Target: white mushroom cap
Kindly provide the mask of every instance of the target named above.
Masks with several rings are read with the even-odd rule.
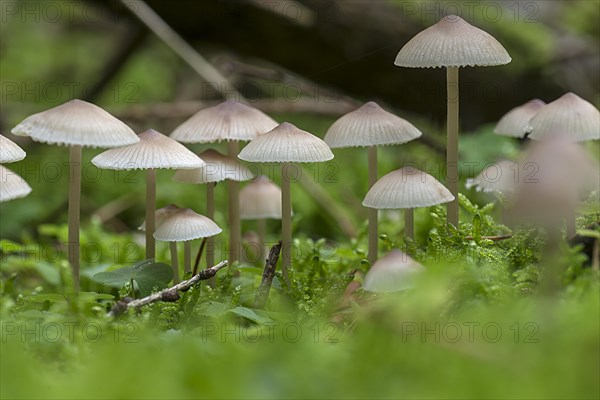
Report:
[[[228,100],[215,106],[202,109],[176,128],[170,136],[177,141],[187,143],[210,143],[222,141],[249,141],[277,126],[277,122],[259,110],[244,104],[232,100]]]
[[[30,186],[18,175],[9,169],[1,165],[0,166],[0,203],[27,196],[32,190]]]
[[[590,140],[596,140],[600,139],[600,111],[590,103],[573,93],[569,92],[540,109],[536,115],[531,119],[527,128],[531,133],[528,137],[535,140],[547,139],[552,136],[563,136],[568,140],[576,142]]]
[[[170,138],[152,129],[149,129],[139,135],[140,141],[132,145],[108,150],[96,156],[92,159],[92,163],[100,168],[119,170],[148,169],[191,168],[197,168],[203,166],[205,162],[181,144]]]
[[[357,109],[343,116],[334,122],[325,135],[324,140],[331,148],[356,147],[365,147],[379,145],[384,145],[401,144],[415,139],[421,136],[421,132],[409,122],[381,108],[377,103],[371,101],[366,103]]]
[[[104,147],[109,148],[129,145],[137,143],[139,139],[127,125],[96,105],[76,99],[55,107],[28,117],[11,130],[13,134],[23,136],[30,136],[33,140],[46,143],[71,146],[76,145],[87,147]]]
[[[494,129],[494,133],[505,136],[523,138],[527,132],[527,128],[530,120],[546,103],[538,99],[533,99],[533,100],[512,109],[501,118]]]
[[[480,174],[473,178],[468,179],[465,185],[467,189],[474,187],[477,191],[506,193],[512,191],[517,183],[520,172],[519,171],[519,164],[513,161],[504,160],[488,166],[482,170]]]
[[[376,182],[368,192],[362,204],[367,207],[379,209],[399,209],[425,207],[445,203],[454,200],[454,196],[449,192],[447,188],[438,181],[432,176],[413,167],[407,166],[389,173],[385,175]]]
[[[217,151],[212,149],[208,149],[199,155],[205,163],[201,168],[179,170],[173,175],[172,179],[177,182],[192,183],[196,184],[220,182],[225,180],[240,181],[246,181],[252,179],[254,176],[251,170],[242,164],[236,159],[222,154]]]
[[[170,204],[166,206],[156,210],[155,213],[155,228],[159,226],[169,217],[175,213],[181,210],[181,208],[174,204]],[[145,220],[138,229],[142,231],[146,231],[146,223]]]
[[[412,287],[415,275],[419,274],[425,271],[424,267],[402,251],[394,249],[373,264],[365,277],[363,286],[366,291],[382,293],[401,291]]]
[[[499,42],[489,34],[482,30],[471,25],[458,16],[449,15],[441,19],[438,23],[423,30],[406,43],[396,57],[395,65],[405,67],[418,68],[441,67],[488,66],[507,64],[511,61],[511,57]]]
[[[213,221],[207,217],[199,214],[188,208],[180,210],[169,217],[157,227],[153,235],[155,239],[160,241],[177,242],[185,241],[214,236],[222,232],[222,229]]]
[[[0,163],[9,163],[19,161],[25,158],[26,154],[19,146],[5,136],[0,135]]]
[[[243,160],[253,162],[271,163],[272,162],[277,163],[296,162],[300,163],[309,162],[323,162],[333,159],[334,156],[330,149],[324,141],[308,132],[300,129],[290,123],[284,122],[269,132],[258,137],[245,146],[237,157]]]
[[[240,190],[240,219],[282,219],[281,190],[277,185],[273,183],[265,176],[259,176],[253,181],[249,183]]]

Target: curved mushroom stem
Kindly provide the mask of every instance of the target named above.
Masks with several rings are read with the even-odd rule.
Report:
[[[414,209],[410,208],[408,208],[404,210],[405,225],[405,237],[413,239],[414,237]]]
[[[447,187],[455,199],[447,204],[447,222],[458,228],[459,217],[458,198],[458,145],[459,115],[459,82],[458,67],[447,67],[447,158],[446,162],[447,172],[447,179],[446,183]]]
[[[153,236],[155,229],[156,192],[156,169],[148,169],[146,175],[146,226],[145,230],[146,236],[146,259],[155,259],[155,240]]]
[[[265,245],[266,220],[264,218],[260,218],[262,219],[257,220],[257,228],[259,239],[258,247],[257,252],[257,259],[258,259],[260,263],[264,263]]]
[[[177,242],[170,242],[171,261],[174,275],[173,276],[173,282],[176,284],[180,282],[179,271],[178,263],[177,246]]]
[[[282,183],[282,260],[282,270],[283,278],[288,282],[288,273],[287,269],[291,266],[291,199],[289,173],[290,174],[289,168],[291,164],[287,163],[282,163],[281,167]]]
[[[368,260],[371,266],[373,265],[377,259],[378,255],[378,210],[374,208],[368,208]],[[368,163],[369,185],[369,189],[376,183],[378,175],[377,170],[377,146],[371,146],[368,150]]]
[[[230,233],[229,250],[230,254],[229,261],[231,266],[236,261],[240,259],[241,227],[239,215],[239,182],[231,180],[228,180],[229,208],[229,227]],[[228,155],[236,160],[239,152],[239,142],[235,141],[228,141]]]
[[[184,272],[191,272],[191,241],[185,241],[184,244]]]
[[[214,220],[214,193],[215,183],[208,182],[206,186],[206,216],[212,220]],[[209,236],[206,240],[206,267],[209,268],[214,265],[214,238]]]
[[[74,283],[75,291],[79,292],[79,281],[80,259],[79,251],[80,245],[79,237],[80,217],[81,176],[82,146],[70,146],[70,171],[69,194],[68,217],[68,258],[71,265]]]

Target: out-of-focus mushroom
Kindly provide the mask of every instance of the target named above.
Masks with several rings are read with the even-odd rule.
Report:
[[[414,281],[416,275],[422,273],[426,270],[423,266],[401,251],[394,249],[377,261],[370,269],[365,277],[363,286],[366,291],[382,293],[396,292],[412,288]]]
[[[18,175],[11,170],[1,165],[0,166],[0,203],[27,196],[32,190],[30,186]]]
[[[534,99],[526,103],[512,109],[501,118],[494,129],[494,133],[499,135],[522,138],[526,135],[529,122],[534,115],[543,107],[547,104],[540,99]]]

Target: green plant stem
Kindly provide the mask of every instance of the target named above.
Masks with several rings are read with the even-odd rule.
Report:
[[[68,257],[72,270],[75,291],[77,294],[79,290],[80,272],[80,257],[79,253],[80,245],[79,233],[80,221],[80,207],[81,185],[81,170],[82,146],[70,146],[70,171],[69,194],[68,217]]]
[[[410,208],[408,208],[404,210],[405,225],[405,237],[413,239],[414,237],[414,209]]]
[[[155,240],[153,236],[155,229],[156,192],[156,169],[148,169],[146,173],[146,225],[145,229],[146,239],[146,259],[155,259]]]
[[[239,215],[239,182],[232,180],[227,180],[229,199],[229,229],[230,233],[229,244],[229,252],[230,254],[229,261],[231,265],[240,259],[241,227]],[[239,152],[239,141],[228,141],[228,156],[236,160]]]
[[[215,183],[210,183],[210,182],[206,184],[206,216],[214,221],[214,195]],[[206,238],[206,267],[209,268],[214,265],[214,237]]]
[[[447,67],[447,158],[446,162],[447,172],[447,177],[446,184],[449,190],[455,198],[455,199],[447,204],[447,222],[458,228],[459,216],[458,191],[458,164],[459,122],[459,71],[458,67]]]
[[[288,163],[282,163],[281,167],[282,181],[282,271],[283,277],[287,282],[288,278],[288,269],[291,265],[291,198],[289,174],[289,167],[292,165]]]
[[[368,208],[368,260],[371,265],[373,265],[377,259],[378,255],[378,210],[374,208]],[[371,146],[368,150],[368,159],[369,189],[375,184],[378,178],[377,165],[377,146]]]
[[[184,244],[184,272],[191,272],[191,241],[185,241]]]
[[[173,276],[173,282],[176,284],[180,282],[179,271],[178,261],[177,248],[177,242],[170,242],[171,261],[174,275]]]

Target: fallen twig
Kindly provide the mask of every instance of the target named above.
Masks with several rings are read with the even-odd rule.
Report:
[[[261,283],[256,295],[254,305],[255,308],[263,308],[267,301],[272,281],[275,274],[276,267],[279,257],[282,245],[282,241],[278,241],[276,244],[271,247],[268,257],[267,257]]]
[[[109,313],[109,316],[117,316],[129,309],[138,308],[159,301],[173,302],[179,300],[179,291],[187,291],[194,285],[200,281],[209,279],[216,275],[217,272],[228,265],[228,261],[225,260],[210,268],[202,270],[196,275],[189,279],[181,282],[171,287],[150,295],[143,298],[134,300],[127,298],[121,300],[115,304]]]
[[[511,234],[506,234],[508,235],[488,236],[482,236],[481,239],[483,239],[495,241],[500,241],[512,238],[514,236]],[[468,240],[474,240],[476,239],[472,236],[466,236],[465,239]]]

